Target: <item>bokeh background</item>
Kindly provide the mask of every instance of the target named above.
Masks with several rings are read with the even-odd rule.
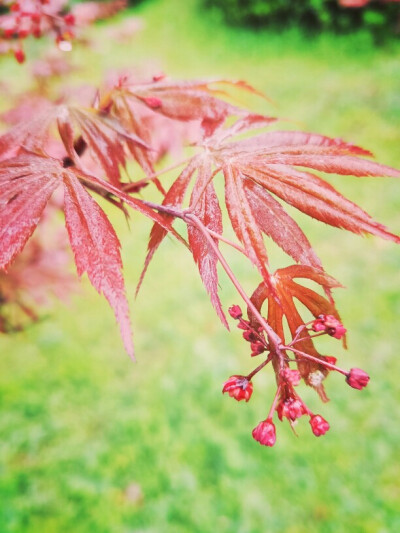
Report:
[[[361,238],[296,215],[329,272],[347,288],[336,292],[337,303],[348,332],[349,351],[345,352],[333,338],[319,344],[327,354],[339,355],[343,367],[362,367],[372,375],[369,387],[363,391],[352,390],[337,374],[326,381],[330,403],[322,405],[313,391],[303,391],[310,407],[330,421],[331,429],[324,437],[314,438],[305,419],[299,421],[296,437],[287,424],[277,423],[278,436],[275,448],[263,448],[251,438],[251,429],[266,416],[274,390],[273,377],[266,372],[255,379],[255,392],[249,405],[221,396],[222,383],[232,374],[249,372],[252,365],[239,331],[226,332],[215,317],[189,253],[171,240],[165,242],[155,258],[138,298],[134,300],[135,287],[144,258],[150,223],[133,214],[130,230],[119,214],[109,213],[121,237],[138,363],[133,364],[124,353],[111,310],[83,279],[78,293],[71,295],[67,304],[60,302],[37,324],[20,333],[0,338],[0,533],[226,533],[338,533],[392,533],[400,531],[400,401],[399,284],[400,248],[375,238]],[[379,161],[400,168],[400,43],[397,37],[379,43],[364,29],[344,34],[303,32],[297,28],[257,29],[226,25],[220,12],[195,0],[149,0],[88,32],[91,49],[73,48],[70,60],[80,68],[71,78],[77,83],[98,83],[107,71],[132,67],[143,73],[165,72],[172,78],[243,78],[268,95],[270,103],[250,96],[241,102],[257,111],[286,118],[285,128],[300,129],[342,138],[372,150]],[[400,233],[400,184],[390,179],[332,177],[331,183],[395,232]],[[128,16],[140,17],[142,28],[120,43],[112,26],[125,24]],[[249,291],[257,284],[257,273],[244,267],[233,253],[230,261]],[[25,83],[23,69],[11,60],[0,63],[1,78]],[[221,273],[221,295],[225,307],[239,301],[225,276]],[[280,254],[271,256],[272,266],[279,267]]]

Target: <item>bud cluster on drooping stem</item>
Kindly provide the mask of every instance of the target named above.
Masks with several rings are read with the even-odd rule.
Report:
[[[293,429],[299,418],[305,415],[309,417],[310,426],[313,434],[318,437],[323,435],[330,429],[330,425],[321,415],[313,413],[305,404],[295,389],[303,377],[299,369],[290,367],[291,361],[287,356],[286,360],[275,359],[274,369],[276,373],[277,385],[276,393],[267,417],[256,426],[252,433],[254,439],[262,445],[272,447],[276,441],[276,430],[273,420],[275,413],[280,421],[287,419]],[[367,386],[370,377],[362,369],[354,368],[348,371],[336,366],[336,358],[331,356],[315,356],[313,351],[309,353],[295,348],[296,344],[307,339],[310,343],[312,337],[308,332],[314,332],[318,335],[326,334],[336,339],[342,339],[347,330],[339,320],[332,315],[320,314],[317,318],[298,327],[291,343],[279,346],[284,354],[291,350],[295,356],[294,362],[298,365],[308,361],[313,364],[312,369],[307,375],[307,383],[317,388],[325,378],[328,371],[336,371],[344,375],[348,384],[352,387],[359,390]],[[266,342],[264,328],[258,328],[257,324],[243,318],[242,310],[237,304],[229,308],[229,313],[231,317],[238,321],[237,327],[243,331],[243,337],[246,341],[251,343],[252,357],[265,351],[269,352],[268,357],[251,372],[247,376],[239,375],[231,376],[224,384],[222,393],[226,393],[238,401],[244,400],[248,403],[253,393],[253,377],[277,356],[274,349]],[[306,332],[306,337],[302,336],[302,332]]]

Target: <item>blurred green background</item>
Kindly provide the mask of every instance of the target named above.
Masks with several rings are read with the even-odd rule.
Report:
[[[149,223],[134,214],[130,232],[118,214],[109,213],[121,237],[135,336],[138,364],[132,364],[123,351],[112,313],[84,280],[81,294],[72,296],[68,305],[58,304],[53,313],[25,332],[0,339],[0,533],[187,533],[233,532],[238,533],[286,533],[321,532],[388,533],[400,531],[400,418],[398,318],[400,314],[399,273],[400,249],[388,242],[351,235],[296,215],[328,270],[347,287],[336,294],[339,309],[348,331],[349,350],[345,353],[333,338],[321,344],[326,353],[339,356],[343,367],[362,367],[372,375],[369,387],[363,391],[352,390],[337,374],[329,377],[326,390],[332,401],[324,406],[311,390],[303,391],[310,408],[330,421],[332,430],[318,440],[311,434],[307,420],[299,420],[297,438],[286,424],[277,424],[278,438],[274,449],[262,447],[251,438],[251,431],[266,415],[274,390],[273,376],[266,372],[255,379],[255,392],[249,405],[221,396],[222,383],[229,375],[245,373],[253,367],[238,329],[228,334],[217,321],[188,252],[171,240],[165,242],[152,264],[139,297],[134,301],[134,290],[145,254]],[[311,38],[294,29],[278,33],[227,28],[216,12],[206,11],[193,0],[149,0],[130,13],[143,18],[144,29],[122,44],[110,35],[110,22],[90,31],[94,51],[74,49],[71,60],[81,66],[74,79],[98,83],[104,70],[136,66],[144,73],[166,72],[171,78],[222,77],[247,80],[270,97],[273,105],[251,97],[246,103],[254,110],[288,118],[283,127],[338,136],[372,150],[380,162],[400,167],[400,43],[394,39],[378,49],[367,32],[344,36],[318,35]],[[396,232],[400,232],[400,184],[388,179],[331,178],[331,183]],[[256,271],[245,268],[234,254],[230,256],[233,266],[250,291],[258,281]],[[225,307],[240,301],[221,272],[221,295]],[[10,61],[0,67],[9,76],[20,76],[21,68]],[[278,255],[272,256],[273,267],[279,266]],[[125,14],[113,23],[124,24]]]

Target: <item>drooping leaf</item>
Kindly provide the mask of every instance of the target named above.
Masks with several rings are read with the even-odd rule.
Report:
[[[119,323],[126,350],[133,358],[133,348],[131,337],[128,310],[124,289],[118,240],[112,227],[103,211],[85,189],[81,182],[97,191],[113,195],[148,217],[168,232],[185,242],[171,226],[171,222],[163,217],[143,202],[126,194],[109,182],[90,175],[74,167],[65,167],[55,158],[26,153],[0,163],[0,266],[5,269],[22,249],[33,232],[52,193],[60,183],[64,180],[66,223],[79,275],[86,271],[93,286],[106,297],[113,309]]]
[[[113,228],[105,214],[72,173],[65,173],[64,178],[65,206],[66,225],[72,249],[74,253],[77,270],[80,276],[86,271],[90,281],[97,291],[105,296],[113,309],[120,327],[121,335],[127,352],[133,359],[134,353],[129,316],[129,307],[126,299],[120,252],[120,244]]]

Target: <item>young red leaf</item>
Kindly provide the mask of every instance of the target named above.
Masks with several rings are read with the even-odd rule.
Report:
[[[160,113],[172,119],[184,121],[189,121],[200,120],[206,136],[211,135],[225,120],[229,115],[239,115],[243,112],[236,107],[213,95],[219,92],[211,86],[212,82],[203,81],[187,82],[175,82],[161,81],[156,83],[136,85],[131,85],[124,88],[127,96],[136,98],[147,106],[156,113]]]
[[[115,185],[119,185],[120,181],[120,166],[125,167],[126,159],[123,143],[128,141],[144,148],[148,147],[142,140],[133,133],[127,133],[116,119],[101,115],[95,110],[84,110],[76,108],[70,108],[70,114],[79,126],[83,137],[88,146],[98,160],[110,182]]]
[[[279,304],[265,283],[261,283],[254,292],[251,299],[256,308],[261,312],[264,302],[268,301],[268,314],[267,319],[269,324],[285,343],[285,332],[283,320],[286,318],[292,338],[296,335],[298,328],[302,326],[304,322],[293,299],[297,299],[307,307],[313,315],[317,316],[324,312],[340,319],[333,302],[312,290],[297,283],[293,282],[293,278],[304,278],[313,281],[322,286],[325,292],[340,285],[336,280],[322,271],[303,265],[293,265],[276,271],[272,277],[274,286],[278,295]],[[299,359],[297,364],[300,372],[306,383],[315,388],[323,400],[327,400],[322,383],[315,384],[312,379],[313,372],[318,371],[325,377],[328,372],[324,366],[306,359]],[[302,330],[301,339],[295,344],[296,348],[316,358],[322,358],[315,348],[307,330]],[[249,316],[253,324],[257,326],[257,321],[249,309]],[[279,360],[273,360],[275,369],[279,373]]]
[[[66,224],[72,249],[74,253],[77,270],[80,276],[86,271],[92,284],[99,293],[104,295],[113,309],[120,327],[121,335],[127,352],[133,359],[134,353],[129,316],[129,307],[126,298],[123,276],[121,271],[122,265],[119,248],[120,244],[113,228],[104,212],[86,191],[75,176],[69,172],[64,175],[65,209]]]

